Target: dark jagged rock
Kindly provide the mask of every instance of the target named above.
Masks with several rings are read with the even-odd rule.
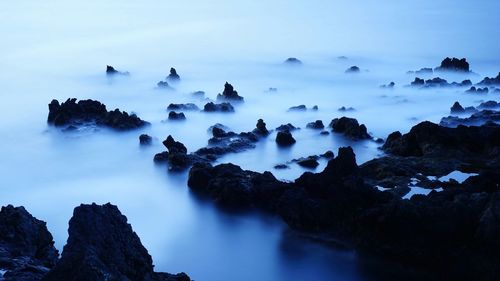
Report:
[[[175,140],[170,134],[162,143],[168,150],[170,154],[179,153],[185,154],[187,153],[187,149],[184,144]]]
[[[470,68],[469,64],[465,58],[459,59],[454,57],[452,58],[447,57],[442,61],[440,66],[435,68],[436,71],[450,71],[465,72],[469,72]]]
[[[425,80],[420,78],[416,77],[414,81],[412,82],[411,82],[410,86],[424,88],[445,87],[464,87],[472,85],[472,82],[469,80],[464,80],[461,82],[456,82],[448,83],[448,81],[439,77],[437,77],[430,79]]]
[[[104,205],[81,205],[74,210],[68,229],[69,237],[58,263],[43,279],[43,281],[62,280],[72,281],[83,280],[119,280],[142,281],[149,280],[153,281],[168,280],[190,281],[189,277],[183,273],[176,275],[154,273],[152,259],[136,234],[132,229],[131,225],[127,223],[127,218],[121,214],[117,207],[108,203]]]
[[[424,86],[425,84],[425,80],[420,78],[416,77],[413,82],[412,81],[410,85],[413,86]]]
[[[265,136],[269,135],[269,132],[266,127],[266,123],[261,119],[258,119],[256,126],[256,127],[253,131],[253,133],[263,136]]]
[[[339,108],[338,111],[343,112],[349,112],[354,111],[356,110],[352,107],[347,107],[347,108],[344,106],[343,106]]]
[[[316,105],[314,105],[311,109],[311,110],[316,111],[320,108]]]
[[[198,111],[199,109],[199,108],[196,104],[192,103],[178,104],[170,103],[167,108],[168,111],[176,111],[174,110],[181,111]]]
[[[174,82],[176,82],[180,80],[180,76],[177,73],[176,69],[172,67],[170,70],[170,74],[166,77],[166,80]]]
[[[500,86],[500,71],[496,77],[488,78],[490,77],[485,77],[482,81],[478,83],[478,85],[489,86],[493,86],[497,85]]]
[[[329,125],[333,130],[334,132],[341,133],[352,139],[356,140],[367,139],[371,138],[367,132],[367,127],[363,124],[360,125],[356,119],[352,118],[344,117],[339,118],[341,119],[337,118],[333,119]]]
[[[123,72],[116,70],[113,66],[107,65],[106,69],[106,73],[108,76],[121,75],[129,75],[129,72]]]
[[[307,109],[305,105],[299,105],[297,106],[293,106],[288,109],[288,111],[306,111]]]
[[[161,81],[157,83],[157,86],[159,89],[172,90],[174,89],[169,85],[167,81]]]
[[[440,124],[441,126],[454,128],[460,125],[471,126],[480,126],[486,124],[494,125],[496,123],[500,123],[500,111],[490,110],[483,110],[478,112],[474,113],[468,118],[462,118],[454,116],[445,117],[441,119]]]
[[[290,132],[291,131],[278,131],[276,138],[276,143],[280,146],[289,146],[295,144],[296,140],[295,140]]]
[[[289,167],[288,165],[284,164],[278,164],[274,166],[274,169],[288,169]]]
[[[53,238],[46,228],[46,223],[35,218],[31,215],[22,207],[15,207],[9,205],[1,208],[0,215],[0,268],[6,271],[2,278],[0,274],[0,279],[7,281],[32,281],[39,280],[56,264],[58,257],[58,252],[54,246]]]
[[[322,121],[323,120],[316,120],[315,122],[311,122],[306,125],[306,128],[315,129],[323,129],[325,127]]]
[[[240,209],[254,206],[270,210],[275,210],[277,200],[290,185],[279,181],[269,172],[260,173],[243,170],[238,166],[231,164],[221,164],[213,167],[209,164],[202,164],[196,163],[189,172],[188,186],[194,191],[208,196],[220,205]]]
[[[292,131],[300,129],[294,126],[290,123],[286,123],[288,124],[283,124],[276,128],[276,131]]]
[[[294,162],[303,167],[310,168],[315,168],[319,165],[318,161],[317,161],[319,157],[317,156],[308,156],[308,157],[291,160]]]
[[[234,108],[230,103],[226,103],[226,102],[218,104],[214,104],[213,102],[208,102],[210,103],[205,104],[203,111],[208,112],[234,112]]]
[[[500,107],[500,103],[491,100],[491,101],[482,102],[478,107],[480,109],[494,109]]]
[[[291,58],[287,58],[284,62],[284,64],[292,66],[299,66],[303,64],[300,60],[294,57],[289,57]]]
[[[141,134],[139,137],[140,146],[141,145],[151,145],[152,143],[152,139],[153,141],[152,137],[146,134]]]
[[[473,86],[471,88],[465,91],[465,93],[474,94],[486,94],[490,91],[489,90],[487,87],[482,88]]]
[[[395,83],[393,82],[388,83],[390,84],[385,85],[381,85],[380,88],[391,89],[393,89],[395,85]]]
[[[168,150],[163,152],[155,154],[154,158],[154,162],[159,163],[164,163],[168,162],[169,156]]]
[[[330,134],[330,132],[325,130],[322,130],[320,133],[320,135],[325,135],[325,136]]]
[[[465,109],[462,107],[458,101],[456,101],[450,109],[450,112],[453,113],[462,114],[460,113],[465,113]]]
[[[169,114],[168,119],[171,120],[186,120],[186,118],[183,112],[180,112],[178,113],[174,111],[170,111]]]
[[[53,100],[49,105],[48,123],[59,127],[64,126],[73,126],[77,127],[83,125],[93,125],[109,127],[118,130],[128,130],[142,127],[150,123],[141,120],[134,114],[129,114],[126,112],[122,112],[117,109],[111,111],[107,111],[106,106],[98,101],[90,100],[81,100],[77,102],[75,98],[69,99],[60,104],[57,100]]]
[[[360,72],[360,68],[356,66],[352,66],[348,68],[345,72],[346,73],[358,73]]]
[[[233,86],[227,82],[226,82],[224,86],[224,90],[222,94],[218,94],[217,96],[217,100],[220,101],[234,101],[239,102],[244,100],[244,98],[238,95],[238,92],[234,90]]]

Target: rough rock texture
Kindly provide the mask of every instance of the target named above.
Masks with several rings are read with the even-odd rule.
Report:
[[[224,102],[219,104],[215,104],[212,102],[208,102],[210,103],[205,104],[203,111],[208,112],[234,112],[234,108],[230,103]]]
[[[104,205],[81,205],[75,208],[73,215],[69,223],[69,236],[60,259],[54,268],[44,277],[43,281],[61,280],[72,281],[103,280],[113,281],[126,280],[134,281],[191,280],[188,276],[183,273],[176,275],[154,273],[151,257],[141,243],[140,239],[127,222],[127,218],[121,214],[117,207],[108,203]]]
[[[454,57],[452,58],[447,57],[441,62],[440,66],[435,68],[436,71],[451,71],[464,72],[468,72],[470,71],[470,67],[468,62],[467,62],[466,58],[459,59]]]
[[[60,104],[57,100],[53,100],[49,105],[48,123],[59,127],[64,126],[71,126],[75,127],[89,125],[94,125],[109,127],[118,130],[128,130],[142,127],[150,123],[142,120],[134,114],[129,114],[116,109],[112,111],[107,111],[106,106],[98,101],[90,100],[81,100],[77,102],[75,98],[66,101]]]
[[[296,141],[293,137],[290,131],[278,131],[276,138],[276,143],[280,146],[288,146],[293,145]]]
[[[227,82],[226,82],[224,86],[224,91],[220,94],[217,95],[217,100],[220,101],[237,101],[237,102],[245,100],[244,99],[244,98],[238,95],[238,92],[234,90],[233,86]]]
[[[356,140],[367,139],[371,138],[367,131],[367,127],[363,124],[360,125],[356,119],[352,118],[344,117],[340,117],[342,118],[337,118],[333,119],[329,125],[334,132],[341,133],[350,138]]]
[[[58,252],[55,248],[53,238],[46,228],[46,223],[35,218],[26,211],[24,207],[15,207],[9,205],[1,208],[0,215],[0,268],[6,270],[2,280],[9,281],[32,281],[39,280],[56,264],[58,257]]]

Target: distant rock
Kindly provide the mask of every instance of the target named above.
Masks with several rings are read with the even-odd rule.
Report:
[[[294,57],[289,57],[291,58],[287,58],[284,62],[285,65],[295,66],[299,66],[303,64],[302,61]]]
[[[186,118],[183,112],[180,112],[178,113],[174,111],[170,111],[168,117],[169,120],[186,120]]]
[[[205,104],[203,111],[208,112],[234,112],[234,108],[231,104],[226,102],[218,104],[214,104],[213,102],[208,102],[210,103]]]
[[[420,70],[414,71],[408,71],[407,74],[413,74],[422,75],[429,74],[433,74],[433,69],[431,68],[421,68]]]
[[[173,90],[173,88],[168,84],[169,83],[165,81],[161,81],[157,83],[157,88],[162,89],[169,90]]]
[[[167,81],[176,82],[180,81],[180,77],[177,73],[176,69],[172,67],[170,70],[170,73],[166,78]]]
[[[410,83],[411,86],[424,86],[425,84],[425,80],[420,78],[416,77],[413,82]]]
[[[278,131],[276,138],[276,143],[280,146],[290,146],[296,143],[296,140],[295,140],[290,132],[291,131]]]
[[[347,107],[347,108],[344,106],[343,106],[339,108],[338,111],[343,112],[349,112],[354,111],[356,110],[352,107]]]
[[[53,100],[49,105],[48,123],[58,127],[65,126],[73,126],[75,127],[89,125],[94,125],[103,126],[119,130],[127,130],[139,128],[149,124],[149,123],[142,120],[134,114],[129,114],[126,112],[122,112],[118,109],[111,111],[107,111],[106,106],[98,101],[90,100],[81,100],[77,102],[75,98],[71,98],[60,104],[57,100]]]
[[[496,85],[500,86],[500,71],[496,77],[488,78],[490,77],[485,77],[482,81],[477,84],[479,85],[488,86],[492,86]]]
[[[462,114],[460,113],[465,113],[465,109],[462,107],[458,101],[456,101],[450,109],[450,112],[453,113]]]
[[[308,108],[304,105],[300,105],[296,106],[293,106],[288,109],[288,111],[306,111],[307,109]]]
[[[357,66],[352,66],[346,70],[345,73],[358,73],[360,72],[360,68]]]
[[[106,75],[111,76],[118,75],[122,75],[126,76],[130,74],[129,72],[123,72],[116,70],[113,66],[107,65],[106,70]]]
[[[390,84],[385,85],[381,85],[380,88],[391,89],[393,89],[395,85],[395,83],[393,82],[388,83]]]
[[[195,97],[202,98],[205,96],[205,92],[203,91],[194,91],[196,92],[192,92],[191,95]]]
[[[233,86],[227,82],[226,82],[224,86],[224,90],[222,94],[218,94],[217,96],[217,100],[220,101],[235,101],[239,102],[244,101],[244,98],[238,95],[238,92],[234,90]]]
[[[473,86],[471,88],[465,91],[465,93],[472,94],[487,94],[489,91],[490,90],[486,87],[482,88]]]
[[[340,117],[342,118],[337,118],[333,119],[329,125],[334,132],[341,133],[350,138],[356,140],[367,139],[371,138],[367,131],[367,127],[363,124],[360,125],[356,119],[352,118],[344,117]]]
[[[494,109],[500,107],[500,103],[492,100],[484,102],[483,102],[477,107],[480,109]]]
[[[345,56],[338,56],[337,59],[342,60],[346,60],[349,58]]]
[[[315,129],[323,129],[325,127],[322,121],[323,120],[316,120],[316,121],[308,123],[306,126],[306,128]]]
[[[121,214],[117,207],[108,203],[104,205],[81,205],[75,208],[73,215],[69,223],[68,238],[60,259],[54,268],[44,277],[42,281],[81,280],[119,280],[142,281],[148,280],[155,281],[168,280],[175,281],[190,281],[189,277],[184,273],[177,274],[157,273],[153,270],[152,258],[142,244],[138,236],[132,229],[131,225],[127,223],[127,218]]]
[[[269,135],[269,132],[266,127],[266,123],[262,120],[264,119],[258,119],[256,126],[256,127],[253,131],[253,133],[263,136],[265,136]]]
[[[308,168],[316,168],[319,164],[317,160],[318,160],[318,157],[316,156],[310,156],[308,157],[296,159],[293,161],[295,162],[300,166]]]
[[[286,124],[283,124],[276,128],[276,131],[292,131],[300,129],[296,127],[290,123]]]
[[[437,77],[430,79],[425,80],[417,77],[415,79],[410,85],[414,87],[428,88],[441,87],[464,87],[472,85],[472,82],[468,79],[461,82],[454,82],[450,83],[446,80],[439,77]]]
[[[178,104],[170,103],[167,108],[167,110],[172,111],[172,110],[175,111],[175,110],[180,111],[198,111],[199,109],[199,107],[193,103]]]
[[[58,259],[58,252],[54,246],[53,238],[47,229],[46,223],[35,218],[26,211],[24,207],[15,207],[9,205],[1,208],[0,215],[0,268],[6,272],[0,275],[0,280],[9,281],[38,281],[55,265]]]
[[[486,124],[494,125],[495,123],[500,125],[500,111],[484,109],[475,113],[473,113],[470,117],[466,118],[462,118],[454,116],[450,116],[442,118],[439,124],[442,126],[454,128],[460,125],[471,126],[480,126]]]
[[[274,166],[274,169],[279,169],[277,170],[282,169],[289,169],[289,166],[285,164],[278,164]]]
[[[447,71],[464,72],[468,72],[470,71],[470,67],[468,62],[467,62],[466,58],[459,59],[454,57],[452,58],[447,57],[442,61],[440,66],[435,68],[436,71]]]
[[[139,137],[140,146],[141,145],[148,145],[152,144],[152,139],[153,141],[152,137],[146,134],[141,134]]]

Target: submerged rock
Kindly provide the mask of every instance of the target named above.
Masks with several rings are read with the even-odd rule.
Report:
[[[352,66],[346,70],[345,73],[358,73],[360,72],[360,68],[357,66]]]
[[[129,75],[129,72],[123,72],[116,70],[113,66],[107,65],[106,68],[106,73],[108,76],[121,75]]]
[[[482,88],[473,86],[471,88],[465,91],[465,93],[474,94],[486,94],[490,91],[489,90],[487,87]]]
[[[382,85],[380,86],[381,88],[392,89],[394,88],[395,84],[394,82],[390,82],[390,83],[386,85]]]
[[[296,106],[293,106],[288,109],[288,111],[306,111],[307,109],[308,108],[304,105],[300,105]]]
[[[109,127],[118,130],[127,130],[139,128],[149,124],[149,123],[142,120],[134,114],[129,114],[116,109],[112,111],[107,111],[106,106],[98,101],[90,100],[81,100],[77,102],[75,98],[71,98],[60,104],[57,100],[53,100],[49,105],[48,123],[59,127],[64,126],[73,126],[77,127],[83,125],[95,125]]]
[[[468,62],[467,62],[466,58],[459,59],[454,57],[452,58],[447,57],[441,62],[440,66],[435,68],[436,71],[449,71],[464,72],[468,72],[470,71],[470,67]]]
[[[152,137],[146,134],[141,134],[139,137],[140,146],[141,145],[148,145],[152,144],[152,139],[153,141]]]
[[[224,90],[222,94],[218,94],[217,96],[217,100],[220,101],[243,101],[244,99],[243,97],[239,96],[237,91],[235,91],[232,85],[227,82],[226,82],[224,86]]]
[[[269,135],[269,132],[266,127],[266,123],[261,119],[258,119],[256,126],[256,127],[253,131],[253,133],[260,135],[265,136]]]
[[[300,129],[301,128],[296,127],[290,123],[286,123],[288,124],[283,124],[276,128],[276,131],[292,131]]]
[[[178,82],[180,79],[180,77],[177,73],[176,69],[172,67],[170,70],[170,74],[166,77],[166,80],[174,82]]]
[[[441,126],[454,128],[460,125],[471,126],[480,126],[486,124],[491,124],[491,125],[500,123],[500,111],[490,110],[485,109],[474,113],[468,118],[462,118],[454,116],[450,116],[442,118],[440,122]]]
[[[323,120],[316,120],[316,121],[308,123],[306,126],[306,128],[315,129],[323,129],[325,127],[322,121]]]
[[[170,111],[169,114],[168,119],[171,120],[186,120],[186,118],[183,112],[180,112],[178,113],[174,111]]]
[[[5,271],[2,278],[0,274],[0,279],[7,281],[31,281],[40,280],[56,263],[58,259],[58,252],[54,246],[53,238],[47,229],[46,223],[35,218],[26,211],[24,207],[15,207],[9,205],[1,208],[0,215],[0,268]]]
[[[132,229],[131,225],[127,223],[127,218],[121,214],[117,207],[108,203],[104,205],[81,205],[75,208],[73,215],[69,223],[68,238],[60,259],[55,267],[44,277],[42,281],[79,280],[119,280],[142,281],[149,280],[153,281],[168,280],[189,281],[190,279],[184,272],[176,275],[164,273],[156,273],[153,269],[152,259],[136,234]]]
[[[344,106],[343,106],[339,108],[338,111],[343,112],[348,112],[355,111],[355,108],[351,107],[347,107],[347,108]]]
[[[363,124],[360,125],[356,119],[352,118],[344,117],[340,117],[342,118],[337,118],[333,119],[329,125],[334,132],[341,133],[350,138],[356,140],[367,139],[371,138],[367,131],[367,127]]]
[[[276,138],[276,143],[280,146],[290,146],[296,143],[296,140],[295,140],[290,132],[291,131],[278,131]]]
[[[210,103],[205,104],[203,111],[208,112],[234,112],[234,108],[231,104],[226,102],[218,104],[214,104],[213,102],[208,102]]]
[[[174,110],[183,111],[198,111],[199,109],[199,108],[196,104],[192,103],[178,104],[170,103],[167,108],[168,111],[176,111]]]
[[[169,90],[173,90],[173,88],[169,85],[167,81],[161,81],[157,83],[157,88],[162,89]]]
[[[472,82],[469,80],[464,80],[461,82],[456,82],[448,83],[448,81],[439,77],[437,77],[430,79],[425,80],[420,78],[416,77],[414,81],[412,82],[411,82],[410,86],[423,88],[444,87],[464,87],[472,85]]]
[[[295,159],[292,161],[303,167],[310,168],[316,168],[319,164],[317,160],[318,160],[318,157],[316,156],[311,156],[303,158]]]
[[[287,58],[284,62],[284,64],[292,66],[299,66],[303,64],[302,61],[294,57],[289,57],[291,58]]]

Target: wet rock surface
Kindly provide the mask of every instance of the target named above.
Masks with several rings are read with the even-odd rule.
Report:
[[[356,140],[367,139],[371,138],[367,131],[367,127],[363,124],[360,125],[356,119],[353,118],[343,117],[340,118],[336,118],[331,121],[329,125],[332,128],[333,132],[341,133],[350,138]]]
[[[57,100],[53,100],[49,105],[48,123],[58,127],[69,126],[77,127],[91,125],[103,126],[119,130],[129,130],[139,128],[149,124],[149,123],[142,120],[134,114],[129,114],[116,109],[112,111],[108,111],[105,105],[95,100],[82,100],[78,101],[74,98],[71,98],[60,104]]]
[[[23,281],[40,280],[56,263],[58,259],[58,252],[54,246],[53,236],[47,230],[46,223],[35,218],[26,211],[24,207],[15,207],[9,205],[1,208],[0,215],[0,268],[6,271],[2,280],[9,281]]]
[[[149,280],[153,281],[168,280],[190,281],[189,277],[183,273],[178,274],[156,273],[153,269],[152,259],[136,234],[132,229],[131,225],[127,223],[127,218],[119,211],[117,207],[108,203],[104,205],[81,205],[75,208],[73,215],[69,223],[68,238],[60,259],[55,266],[42,280],[47,281],[58,280],[118,280],[142,281]]]

